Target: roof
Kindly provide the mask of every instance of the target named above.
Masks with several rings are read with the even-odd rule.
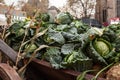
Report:
[[[54,6],[50,6],[52,7],[48,8],[48,10],[56,10],[59,14],[60,10]]]

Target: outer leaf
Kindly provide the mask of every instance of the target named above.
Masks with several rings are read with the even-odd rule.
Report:
[[[18,23],[14,23],[13,25],[9,26],[11,27],[7,30],[10,31],[11,34],[15,34],[16,37],[20,37],[24,35],[25,33],[25,29],[22,27],[26,24],[23,22],[16,22]]]
[[[56,68],[54,69],[59,69],[60,68],[60,64],[62,60],[62,57],[60,56],[61,54],[58,48],[54,47],[49,47],[51,48],[48,48],[46,53],[45,54],[45,59],[46,59],[51,63],[52,67]]]
[[[79,20],[75,20],[75,21],[71,23],[71,26],[73,26],[77,28],[79,34],[84,33],[90,28],[89,26],[84,24],[80,21]]]
[[[66,55],[70,54],[74,49],[75,45],[73,44],[64,44],[61,48],[61,52]]]
[[[57,26],[56,30],[59,31],[64,31],[72,27],[66,24],[64,25],[57,25]]]
[[[87,44],[97,36],[101,36],[103,34],[103,30],[98,28],[95,28],[91,27],[86,33],[82,34],[80,34],[78,38],[80,42],[81,40],[82,44],[82,48],[83,47]]]
[[[58,32],[51,29],[49,29],[48,36],[48,37],[56,42],[58,42],[60,44],[64,44],[65,42],[65,40],[61,33],[62,32]]]
[[[78,34],[77,28],[73,27],[70,29],[69,28],[69,32],[76,35],[77,34]]]
[[[103,33],[102,38],[110,42],[113,42],[116,38],[117,37],[115,32],[112,30],[108,28],[105,28],[104,32]]]
[[[86,54],[91,58],[92,58],[95,63],[99,63],[97,62],[103,63],[107,65],[108,64],[104,58],[95,50],[92,44],[92,40],[86,49]]]
[[[80,37],[80,35],[78,34],[74,34],[67,32],[62,32],[62,34],[66,40],[66,41],[70,42],[68,41],[73,42],[81,42]]]
[[[74,51],[65,57],[63,63],[62,61],[62,66],[64,66],[64,68],[68,68],[73,69],[76,71],[81,71],[79,72],[87,70],[92,68],[92,60],[86,57],[82,57],[81,54],[83,53],[79,53]]]

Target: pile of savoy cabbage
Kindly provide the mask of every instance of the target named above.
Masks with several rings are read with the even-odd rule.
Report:
[[[49,62],[53,68],[58,69],[62,68],[65,69],[72,69],[76,71],[84,71],[88,70],[93,69],[93,66],[97,64],[102,65],[102,68],[112,63],[119,63],[120,59],[120,24],[114,25],[109,25],[111,26],[101,28],[93,27],[83,23],[79,20],[75,20],[69,13],[65,12],[64,13],[60,13],[55,17],[54,21],[51,21],[50,16],[46,13],[40,14],[33,20],[17,21],[9,27],[9,28],[6,32],[7,38],[6,36],[5,42],[12,48],[16,51],[18,52],[20,50],[21,55],[23,53],[25,58],[27,57],[31,57],[31,54],[42,45],[46,45],[49,46],[38,51],[35,57],[41,60],[41,59],[45,60]],[[23,46],[20,48],[21,44]],[[22,44],[23,39],[24,43]]]

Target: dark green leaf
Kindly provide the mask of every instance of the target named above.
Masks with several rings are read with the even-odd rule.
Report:
[[[60,68],[60,64],[62,60],[62,57],[60,56],[61,54],[58,48],[54,47],[49,47],[51,48],[48,48],[45,54],[45,59],[46,59],[51,63],[52,67],[56,68],[54,69],[59,69]]]
[[[65,55],[67,55],[71,53],[74,49],[75,45],[73,44],[64,44],[61,48],[61,52]]]
[[[49,29],[48,36],[49,38],[59,43],[60,44],[64,44],[65,42],[65,40],[61,33],[62,32],[57,32],[51,29]]]

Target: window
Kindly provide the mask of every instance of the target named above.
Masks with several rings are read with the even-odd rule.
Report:
[[[102,13],[103,17],[103,22],[106,22],[107,18],[107,10],[105,8],[103,11],[103,15]]]
[[[120,0],[117,0],[117,17],[120,17]]]

